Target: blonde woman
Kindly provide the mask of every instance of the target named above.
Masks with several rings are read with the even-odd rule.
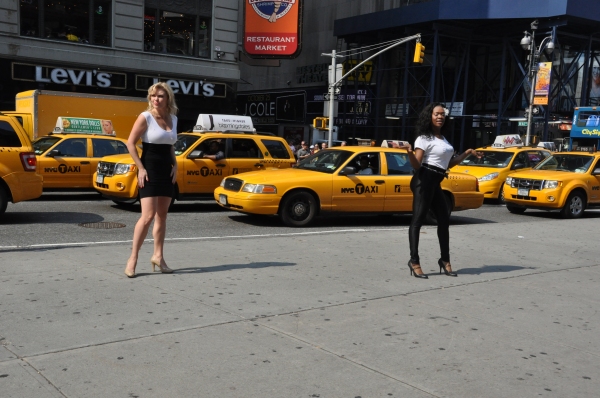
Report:
[[[139,195],[141,204],[141,215],[134,229],[132,251],[125,270],[126,276],[132,278],[136,276],[135,272],[139,251],[148,232],[150,225],[153,221],[154,252],[151,261],[153,272],[157,266],[162,273],[170,273],[174,272],[166,265],[163,254],[163,249],[166,230],[166,222],[168,209],[174,194],[174,186],[177,175],[177,165],[173,145],[177,138],[177,108],[172,90],[168,84],[160,82],[155,84],[148,89],[148,108],[136,120],[127,142],[128,149],[137,167]],[[141,157],[138,156],[136,144],[141,139],[143,147]]]

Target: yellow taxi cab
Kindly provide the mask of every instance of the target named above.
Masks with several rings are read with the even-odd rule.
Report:
[[[508,177],[504,189],[507,209],[512,213],[521,214],[527,209],[559,210],[563,218],[580,218],[587,207],[600,206],[600,152],[562,152],[556,153],[539,163],[533,170],[517,172]]]
[[[37,161],[30,141],[24,129],[16,121],[16,119],[0,115],[0,216],[5,212],[8,202],[16,203],[25,200],[36,199],[42,195],[42,177],[36,173],[36,167]]]
[[[51,134],[39,138],[32,143],[38,161],[38,172],[44,177],[44,190],[67,189],[94,189],[92,177],[101,158],[107,155],[123,153],[128,153],[126,144],[126,140],[117,137],[111,134],[104,134],[102,128],[102,119],[88,119],[64,117],[58,117],[57,125]]]
[[[550,156],[551,152],[543,148],[537,147],[524,147],[522,141],[518,135],[503,135],[496,137],[495,141],[491,147],[484,147],[477,149],[478,154],[471,154],[459,164],[450,169],[451,171],[465,173],[472,175],[478,178],[479,182],[479,189],[484,195],[486,199],[494,199],[501,203],[505,203],[502,188],[508,175],[518,170],[523,170],[530,169],[542,160]]]
[[[244,213],[266,215],[278,215],[286,226],[301,227],[309,225],[319,213],[332,212],[389,213],[411,213],[413,196],[409,185],[413,172],[405,150],[379,147],[345,146],[320,151],[301,161],[296,168],[284,170],[269,170],[258,173],[249,173],[225,178],[214,192],[214,198],[222,207]],[[465,173],[451,173],[441,184],[448,204],[449,212],[477,208],[483,204],[484,196],[478,189],[478,179]]]
[[[180,200],[211,197],[214,190],[225,176],[259,170],[289,168],[296,164],[294,155],[286,141],[280,137],[256,133],[250,117],[227,115],[210,115],[200,114],[193,132],[178,134],[178,138],[174,146],[178,169],[174,200]],[[137,169],[131,155],[112,155],[101,159],[93,178],[96,190],[120,206],[130,204],[138,201]],[[207,158],[206,155],[214,155],[220,152],[218,159]]]

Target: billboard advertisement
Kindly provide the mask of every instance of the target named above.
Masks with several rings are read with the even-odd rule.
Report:
[[[245,0],[244,33],[244,51],[252,58],[293,58],[300,54],[301,47],[301,0],[283,0],[279,1]]]

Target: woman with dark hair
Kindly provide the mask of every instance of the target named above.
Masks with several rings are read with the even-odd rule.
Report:
[[[419,115],[416,127],[416,138],[413,151],[410,144],[401,148],[407,149],[409,160],[415,171],[410,184],[413,195],[413,210],[411,223],[409,229],[410,258],[408,265],[411,274],[418,278],[429,278],[422,272],[418,250],[420,230],[430,208],[437,218],[437,231],[441,254],[438,264],[440,268],[440,273],[444,271],[445,275],[452,276],[458,276],[453,271],[450,263],[449,242],[449,214],[444,196],[440,184],[446,176],[447,169],[459,163],[472,153],[474,149],[467,149],[462,155],[454,156],[454,149],[444,136],[450,129],[449,123],[446,123],[446,110],[444,104],[438,103],[433,103],[426,106]],[[394,147],[399,147],[396,143]]]

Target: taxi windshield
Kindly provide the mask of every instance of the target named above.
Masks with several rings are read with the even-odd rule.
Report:
[[[62,138],[51,136],[47,136],[49,137],[42,137],[33,142],[32,144],[36,155],[41,155],[44,153],[57,142]]]
[[[550,170],[567,172],[584,173],[589,169],[594,159],[593,156],[566,154],[563,155],[552,155],[541,162],[533,169],[540,170]]]
[[[510,162],[514,155],[514,152],[492,151],[479,151],[480,154],[484,154],[480,157],[474,154],[468,155],[459,165],[466,166],[486,167],[493,168],[504,168],[508,166]]]
[[[341,167],[353,153],[353,152],[341,150],[322,150],[299,162],[296,168],[298,169],[311,170],[331,174],[333,173]]]
[[[200,137],[194,135],[182,134],[178,136],[177,140],[174,145],[174,151],[176,156],[183,154],[187,149],[197,141]]]

